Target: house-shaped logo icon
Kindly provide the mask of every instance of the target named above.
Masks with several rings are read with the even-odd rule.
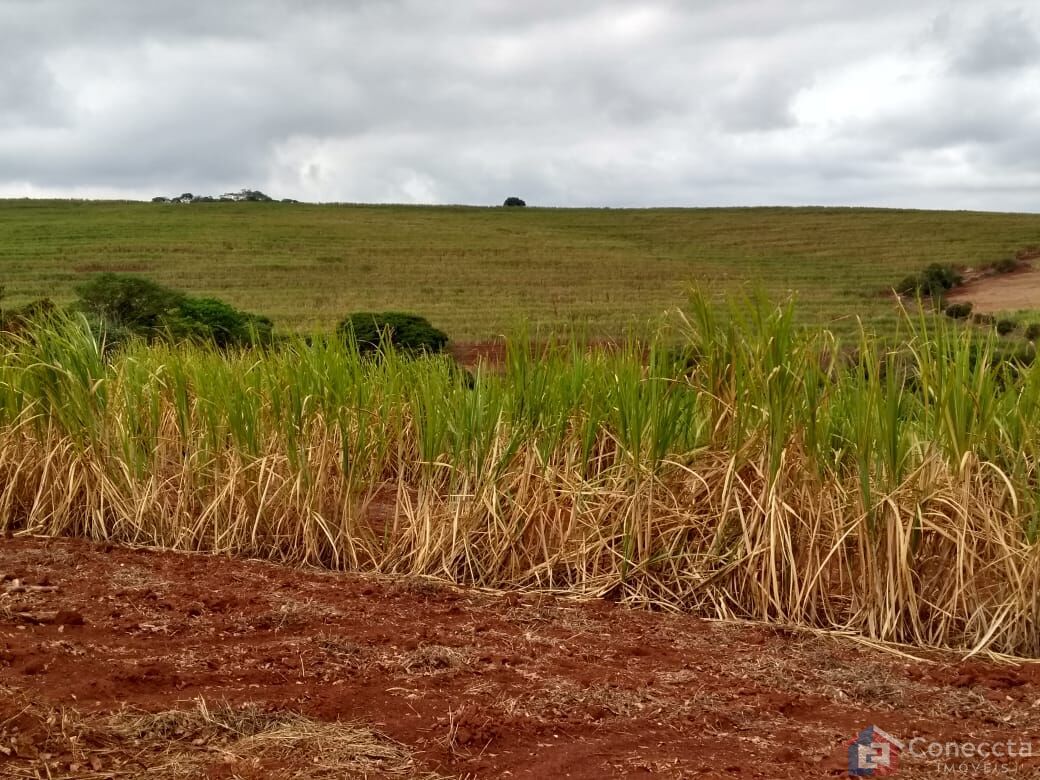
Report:
[[[856,739],[848,743],[848,757],[849,775],[855,777],[880,777],[896,775],[899,767],[899,756],[904,747],[902,742],[875,726],[870,726],[859,733]]]

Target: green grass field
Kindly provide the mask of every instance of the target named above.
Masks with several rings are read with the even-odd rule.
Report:
[[[934,261],[970,265],[991,261],[1040,240],[1040,215],[813,208],[578,210],[216,203],[175,206],[140,203],[0,200],[0,284],[6,287],[5,305],[16,305],[42,295],[69,302],[75,284],[100,271],[138,272],[185,291],[222,297],[237,306],[273,317],[281,331],[328,329],[350,310],[397,309],[421,313],[458,340],[480,339],[516,330],[522,322],[536,331],[573,326],[590,335],[614,335],[631,326],[641,330],[667,310],[683,304],[691,284],[718,296],[761,287],[775,298],[795,294],[802,318],[845,332],[854,328],[858,316],[882,329],[896,318],[891,301],[879,293],[909,273]]]

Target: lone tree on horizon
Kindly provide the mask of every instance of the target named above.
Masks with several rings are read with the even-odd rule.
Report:
[[[513,196],[506,199],[503,205],[506,207],[526,207],[526,202],[518,197]]]

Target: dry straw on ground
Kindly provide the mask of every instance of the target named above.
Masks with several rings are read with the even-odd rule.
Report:
[[[320,722],[293,713],[268,711],[256,706],[213,705],[200,698],[194,708],[148,713],[127,708],[109,715],[89,715],[70,709],[43,711],[29,705],[14,719],[0,725],[0,746],[23,760],[6,768],[17,777],[92,778],[150,777],[165,780],[184,780],[206,776],[215,768],[223,768],[229,776],[289,776],[303,780],[335,780],[346,777],[432,777],[417,771],[410,753],[401,746],[361,725]],[[16,721],[26,728],[24,733],[9,725]]]

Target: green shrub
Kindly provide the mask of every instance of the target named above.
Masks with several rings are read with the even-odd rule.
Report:
[[[1005,274],[1017,271],[1021,266],[1020,262],[1017,258],[1011,257],[1003,258],[994,262],[990,266],[990,268],[997,273]]]
[[[1017,330],[1018,324],[1015,320],[1009,319],[1002,319],[997,321],[996,326],[997,333],[1002,336],[1007,336]]]
[[[1040,339],[1040,323],[1031,323],[1026,327],[1024,335],[1027,340],[1034,343]]]
[[[248,319],[251,335],[251,339],[254,344],[261,345],[271,345],[274,341],[274,323],[268,316],[251,313],[245,313]]]
[[[996,323],[996,319],[993,315],[980,313],[972,314],[972,321],[975,325],[994,327]]]
[[[924,289],[932,295],[940,294],[957,286],[962,282],[962,277],[958,271],[948,264],[931,264],[922,272],[921,277]]]
[[[969,302],[963,302],[961,303],[954,303],[945,308],[945,315],[953,319],[966,319],[972,313],[973,304]]]
[[[435,353],[443,351],[449,340],[447,334],[436,328],[424,318],[413,314],[395,312],[365,313],[351,314],[338,325],[337,332],[344,337],[353,339],[361,353],[372,353],[388,345],[403,352],[412,353]]]
[[[243,312],[220,300],[211,298],[188,298],[183,300],[176,310],[165,318],[164,324],[175,338],[211,341],[221,348],[270,343],[273,328],[270,319]]]
[[[895,287],[895,291],[901,295],[910,296],[917,295],[921,289],[920,278],[916,275],[908,275]]]
[[[270,343],[272,334],[272,322],[267,318],[241,311],[218,299],[190,297],[144,278],[130,275],[104,273],[77,288],[80,298],[79,305],[87,315],[96,333],[122,340],[134,335],[150,338],[165,338],[175,341],[187,340],[211,342],[222,348]]]
[[[916,295],[939,298],[947,291],[959,285],[963,279],[959,272],[952,266],[948,264],[933,263],[918,274],[905,277],[895,288],[900,295]]]
[[[506,207],[526,207],[526,202],[519,197],[511,196],[505,200],[503,205]]]
[[[125,274],[103,273],[76,288],[83,310],[101,320],[125,327],[134,331],[152,331],[160,327],[164,319],[185,300],[182,294],[145,278]]]

